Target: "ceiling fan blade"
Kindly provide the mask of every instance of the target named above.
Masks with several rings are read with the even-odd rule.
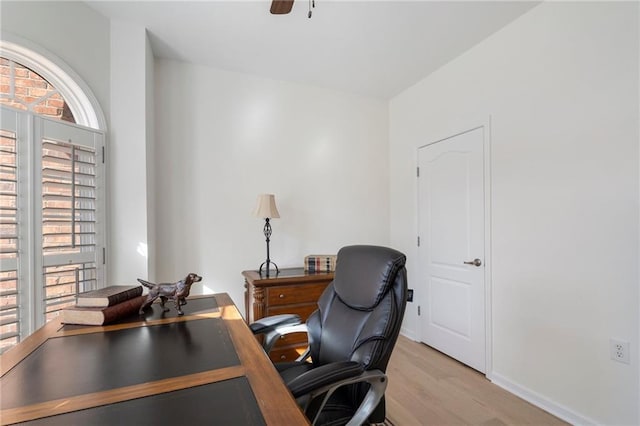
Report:
[[[293,6],[294,0],[273,0],[271,4],[270,12],[273,14],[287,14],[291,11]]]

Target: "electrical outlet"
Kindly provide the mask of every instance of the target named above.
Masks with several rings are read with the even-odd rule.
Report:
[[[610,339],[610,356],[612,360],[628,364],[630,363],[630,346],[629,342],[619,340],[615,339]]]

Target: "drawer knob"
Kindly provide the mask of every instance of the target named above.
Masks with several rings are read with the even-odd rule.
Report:
[[[283,294],[279,294],[279,298],[281,299],[285,297],[285,295]]]

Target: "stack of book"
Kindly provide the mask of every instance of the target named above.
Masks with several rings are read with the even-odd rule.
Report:
[[[304,270],[310,272],[331,272],[335,271],[335,268],[337,259],[337,255],[309,255],[304,258]]]
[[[145,300],[145,296],[142,296],[142,286],[136,285],[129,286],[111,286],[96,290],[89,291],[78,294],[76,305],[62,310],[62,322],[68,324],[93,325],[103,325],[137,313]]]

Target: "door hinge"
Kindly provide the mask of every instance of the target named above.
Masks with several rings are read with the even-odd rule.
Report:
[[[102,146],[102,162],[104,165],[105,161],[105,148],[106,147]]]
[[[102,263],[103,265],[106,264],[106,249],[104,246],[102,249]]]
[[[419,177],[420,177],[420,168],[418,167],[416,167],[416,176]]]
[[[418,316],[422,315],[421,314],[421,307],[419,306],[418,305],[417,310]]]
[[[420,236],[417,236],[417,246],[420,247]]]

